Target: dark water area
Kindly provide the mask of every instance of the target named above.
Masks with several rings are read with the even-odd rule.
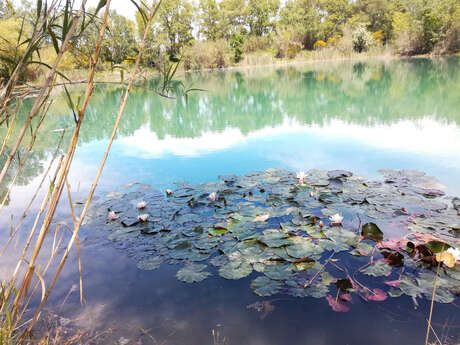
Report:
[[[186,74],[185,83],[208,90],[192,94],[188,103],[161,99],[145,89],[135,89],[129,100],[121,126],[98,187],[98,196],[120,189],[121,185],[132,182],[148,183],[161,190],[174,187],[174,182],[185,181],[192,183],[213,182],[222,174],[245,174],[270,168],[284,168],[295,172],[311,169],[346,169],[367,178],[377,178],[379,169],[413,169],[423,171],[439,180],[448,195],[460,196],[460,58],[420,59],[383,61],[333,62]],[[211,276],[202,282],[189,284],[177,280],[175,275],[181,265],[162,264],[158,270],[146,271],[138,269],[132,247],[124,243],[108,241],[106,229],[86,225],[82,228],[81,239],[85,305],[79,304],[77,259],[74,251],[51,297],[47,309],[71,321],[73,328],[95,332],[113,331],[93,340],[103,344],[173,344],[180,345],[229,344],[268,345],[295,344],[424,344],[429,305],[428,299],[417,299],[418,306],[406,295],[381,302],[367,302],[355,295],[347,313],[333,312],[325,298],[298,298],[282,293],[267,297],[257,296],[249,286],[257,273],[239,280],[226,280],[219,276],[215,267],[210,266]],[[103,85],[96,89],[90,105],[70,177],[74,201],[84,198],[91,184],[112,128],[119,102],[120,90],[114,85]],[[53,129],[72,127],[73,117],[69,112],[64,97],[57,96],[30,160],[25,167],[25,178],[14,188],[7,207],[0,214],[0,244],[7,238],[11,216],[17,220],[46,168],[59,136]],[[435,303],[433,326],[444,344],[460,344],[460,301],[458,296],[453,304]],[[0,261],[0,279],[7,277],[20,247],[20,239]],[[57,218],[70,222],[67,200],[63,197]],[[350,270],[359,268],[365,260],[359,257],[345,260]],[[255,303],[267,301],[265,313],[247,307]],[[371,277],[361,277],[362,284],[383,288],[384,284],[376,285]],[[77,96],[83,91],[76,89],[71,92]],[[213,331],[220,336],[213,340]]]

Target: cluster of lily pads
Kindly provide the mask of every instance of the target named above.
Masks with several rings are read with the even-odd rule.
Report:
[[[265,296],[283,293],[298,297],[326,298],[334,311],[348,311],[354,295],[368,301],[384,301],[388,295],[394,297],[406,295],[416,298],[431,298],[434,280],[437,279],[436,302],[451,303],[460,292],[460,199],[446,196],[437,181],[421,172],[384,170],[382,181],[370,181],[343,170],[326,171],[316,170],[298,173],[282,169],[270,169],[240,176],[232,175],[220,176],[219,181],[199,184],[177,183],[177,189],[162,192],[141,184],[132,184],[108,195],[93,206],[87,222],[90,226],[108,228],[110,240],[120,243],[138,261],[137,268],[144,270],[154,270],[164,263],[183,265],[176,274],[177,279],[187,283],[196,283],[216,274],[225,279],[253,278],[250,285],[256,295]]]

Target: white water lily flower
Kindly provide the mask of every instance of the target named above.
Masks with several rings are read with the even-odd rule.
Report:
[[[216,192],[213,192],[209,194],[208,198],[212,201],[216,201],[217,197],[217,196]]]
[[[342,224],[343,218],[344,217],[337,213],[330,217],[329,217],[331,226],[332,225],[338,225]]]
[[[312,199],[314,196],[314,192],[312,191],[310,191],[309,195]]]
[[[460,261],[460,249],[451,247],[446,251],[451,254],[452,254],[452,257],[453,255],[455,261]]]
[[[166,195],[168,196],[172,195],[172,190],[170,189],[166,189]]]
[[[304,180],[306,176],[305,172],[301,171],[302,172],[297,172],[296,176],[299,180],[299,184],[301,185],[305,185]]]
[[[143,209],[147,206],[147,202],[143,201],[142,201],[138,203],[137,204],[137,209]]]
[[[113,211],[109,211],[108,215],[106,219],[111,221],[114,220],[118,219],[120,217]]]
[[[140,214],[142,215],[138,215],[138,220],[142,222],[146,222],[149,218],[149,214]]]

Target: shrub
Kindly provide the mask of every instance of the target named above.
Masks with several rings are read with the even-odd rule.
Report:
[[[243,52],[242,48],[244,43],[244,36],[240,33],[234,32],[231,37],[229,43],[231,48],[232,48],[234,55],[234,62],[237,63],[242,59]]]
[[[411,19],[411,15],[408,13],[396,12],[393,17],[393,23],[392,21],[393,31],[393,37],[394,35],[393,44],[395,49],[399,54],[406,55],[410,55],[418,53],[423,50],[423,27],[420,22],[415,22]]]
[[[379,30],[373,33],[372,32],[372,37],[375,43],[380,45],[384,45],[383,44],[385,40],[385,36],[383,30]]]
[[[269,49],[271,46],[273,41],[271,36],[254,36],[252,35],[245,38],[242,49],[244,53],[252,53],[258,51],[263,51]]]
[[[275,58],[283,58],[287,57],[291,59],[295,58],[302,48],[302,42],[298,39],[299,37],[290,31],[283,31],[278,33],[274,38],[273,44],[275,51]]]
[[[219,40],[217,41],[195,41],[192,46],[184,48],[182,54],[182,61],[186,70],[195,70],[205,68],[223,68],[229,66],[231,63],[231,57],[232,53],[225,40]]]
[[[343,37],[339,34],[335,34],[334,36],[328,38],[327,41],[327,45],[330,46],[336,46],[338,43],[339,45],[340,39]],[[321,42],[323,42],[322,40]]]
[[[366,51],[373,45],[374,41],[372,37],[372,34],[367,30],[365,26],[361,24],[352,32],[352,36],[353,48],[356,52],[360,53]]]
[[[319,49],[323,48],[327,46],[327,43],[325,41],[321,40],[318,40],[314,43],[313,48],[315,49]]]

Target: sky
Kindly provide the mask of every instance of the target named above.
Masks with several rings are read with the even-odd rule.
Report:
[[[128,0],[112,0],[110,5],[111,9],[116,9],[117,13],[122,14],[132,20],[135,20],[135,16],[136,10],[135,6]],[[87,0],[87,7],[96,7],[99,1],[100,0]],[[13,4],[16,6],[20,6],[23,0],[13,0]],[[79,6],[81,4],[81,0],[75,0],[75,4]],[[63,4],[65,0],[61,0]],[[35,3],[35,0],[33,0],[32,3]],[[50,0],[47,1],[50,2]]]

